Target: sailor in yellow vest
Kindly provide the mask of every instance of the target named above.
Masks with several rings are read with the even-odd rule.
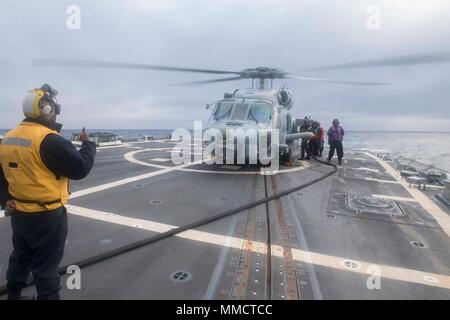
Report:
[[[10,257],[7,275],[8,299],[22,299],[21,290],[26,286],[29,273],[33,275],[39,299],[59,299],[60,282],[58,270],[63,255],[67,231],[67,218],[65,206],[69,196],[69,179],[83,179],[90,171],[94,162],[96,147],[83,130],[79,137],[83,144],[79,151],[67,140],[59,134],[61,127],[55,120],[61,108],[56,99],[57,91],[47,84],[40,88],[29,91],[23,102],[23,111],[26,118],[15,128],[8,132],[0,145],[0,204],[6,215],[10,215],[13,234],[13,251]]]

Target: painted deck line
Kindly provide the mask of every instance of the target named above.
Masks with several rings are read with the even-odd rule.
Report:
[[[357,260],[297,249],[292,249],[292,255],[294,260],[306,263],[311,263],[317,266],[321,266],[371,276],[371,271],[374,266],[378,268],[380,272],[380,277],[383,278],[437,287],[450,290],[450,276],[441,274],[422,272],[424,271],[371,263],[363,261]],[[107,212],[94,210],[70,205],[67,207],[70,214],[126,226],[134,228],[156,232],[165,232],[178,226],[160,223],[148,220],[126,217]],[[195,241],[221,246],[226,246],[230,248],[242,249],[242,239],[229,236],[194,230],[188,230],[174,236],[185,239]],[[272,255],[280,258],[284,257],[283,247],[278,245],[272,245]],[[358,267],[353,269],[347,268],[343,262],[349,260],[355,262]],[[265,245],[265,243],[254,241],[254,248]]]
[[[381,199],[392,200],[406,202],[418,202],[415,198],[401,197],[396,196],[382,195],[376,194],[372,194],[372,197]]]
[[[160,162],[160,163],[164,162],[168,162],[172,160],[169,158],[152,158],[150,159],[149,160],[149,161]]]
[[[175,171],[181,169],[200,163],[193,162],[191,163],[183,164],[178,166],[170,167],[161,166],[157,165],[151,165],[154,167],[162,169],[157,171],[156,171],[136,176],[119,180],[112,182],[93,187],[80,190],[75,192],[70,195],[70,199],[72,199],[87,195],[98,192],[113,188],[130,183],[149,178],[157,176]]]
[[[394,184],[399,184],[399,182],[397,181],[385,180],[379,179],[365,178],[364,180],[368,181],[372,181],[381,183]]]
[[[347,170],[364,171],[368,172],[379,173],[379,170],[377,169],[368,168],[364,167],[343,167]]]

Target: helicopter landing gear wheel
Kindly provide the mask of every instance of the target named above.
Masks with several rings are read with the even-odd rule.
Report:
[[[290,148],[289,148],[281,155],[280,156],[280,160],[285,163],[289,163],[292,162],[292,153]]]

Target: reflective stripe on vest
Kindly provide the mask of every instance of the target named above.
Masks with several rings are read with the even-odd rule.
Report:
[[[17,138],[11,137],[9,138],[5,138],[2,142],[2,144],[7,145],[13,145],[25,147],[31,147],[32,141],[32,140]]]
[[[48,134],[58,134],[57,132],[48,128],[41,124],[24,121],[14,129],[8,132],[0,145],[0,163],[6,179],[8,182],[8,190],[16,204],[16,209],[20,211],[29,213],[47,211],[56,209],[67,203],[69,194],[68,189],[68,179],[65,177],[58,177],[46,167],[41,158],[40,153],[40,146],[42,142]]]

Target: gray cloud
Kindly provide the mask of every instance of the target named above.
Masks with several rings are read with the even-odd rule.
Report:
[[[311,67],[399,55],[450,50],[450,2],[443,0],[402,0],[270,1],[255,0],[239,1],[204,0],[100,1],[7,1],[0,2],[0,35],[2,39],[0,61],[0,128],[9,128],[21,119],[20,104],[26,91],[47,81],[60,91],[60,100],[64,106],[62,120],[67,128],[87,126],[94,128],[160,128],[191,127],[195,119],[209,119],[204,104],[221,98],[223,92],[249,86],[248,80],[198,87],[172,87],[171,83],[208,79],[208,75],[145,71],[36,68],[30,64],[33,57],[45,57],[87,59],[236,70],[263,65],[278,67],[294,72]],[[348,129],[393,130],[448,130],[450,121],[449,100],[450,64],[327,72],[302,74],[306,76],[319,76],[349,80],[386,81],[392,84],[385,87],[354,87],[331,84],[288,81],[295,97],[294,113],[298,118],[308,114],[326,123],[339,116]],[[81,7],[81,31],[71,31],[66,28],[66,9],[72,3]],[[366,29],[367,7],[374,4],[381,8],[382,30],[375,31]]]

